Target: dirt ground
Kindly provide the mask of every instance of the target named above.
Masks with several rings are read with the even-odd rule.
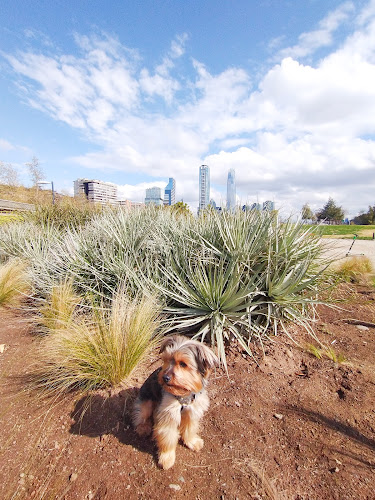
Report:
[[[359,288],[343,306],[346,310],[336,311],[321,306],[316,330],[321,340],[347,359],[346,363],[335,363],[328,358],[318,359],[281,336],[266,344],[266,357],[258,356],[258,364],[235,350],[229,353],[229,378],[219,369],[212,377],[209,388],[211,406],[203,421],[201,434],[205,441],[204,449],[197,454],[179,444],[176,465],[166,472],[157,467],[155,446],[151,440],[138,438],[130,426],[130,406],[138,389],[132,388],[107,398],[102,393],[94,396],[89,410],[82,416],[83,399],[72,398],[56,404],[41,402],[20,389],[19,379],[28,372],[38,340],[26,314],[21,311],[1,311],[0,316],[0,499],[107,499],[226,499],[361,500],[375,498],[375,327],[375,289]],[[289,330],[303,343],[303,334],[293,327]],[[358,319],[360,324],[353,324],[350,319]]]

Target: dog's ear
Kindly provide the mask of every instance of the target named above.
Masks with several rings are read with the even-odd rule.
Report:
[[[207,377],[212,369],[219,364],[219,359],[210,348],[202,343],[198,342],[195,345],[195,355],[198,367],[198,369],[203,376],[203,377]]]
[[[175,337],[173,336],[169,337],[166,337],[168,338],[164,339],[160,347],[159,353],[161,354],[162,353],[168,348],[170,348],[174,346],[175,344]]]

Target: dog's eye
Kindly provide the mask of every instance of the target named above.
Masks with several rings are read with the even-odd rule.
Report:
[[[181,366],[179,367],[186,368],[187,366],[187,364],[185,362],[181,361],[180,361],[179,365]]]

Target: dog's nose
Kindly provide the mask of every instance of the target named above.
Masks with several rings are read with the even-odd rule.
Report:
[[[171,378],[171,376],[166,374],[164,374],[163,377],[163,381],[166,383],[170,382]]]

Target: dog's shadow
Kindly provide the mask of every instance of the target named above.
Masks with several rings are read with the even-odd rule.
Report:
[[[140,451],[151,455],[156,459],[156,447],[150,437],[139,437],[135,432],[132,426],[131,419],[131,413],[133,405],[139,390],[135,388],[131,388],[120,392],[111,396],[97,394],[90,396],[84,397],[77,401],[71,414],[73,421],[69,432],[75,435],[83,435],[95,438],[99,438],[104,443],[106,436],[112,435],[118,439],[120,443],[134,447]]]

